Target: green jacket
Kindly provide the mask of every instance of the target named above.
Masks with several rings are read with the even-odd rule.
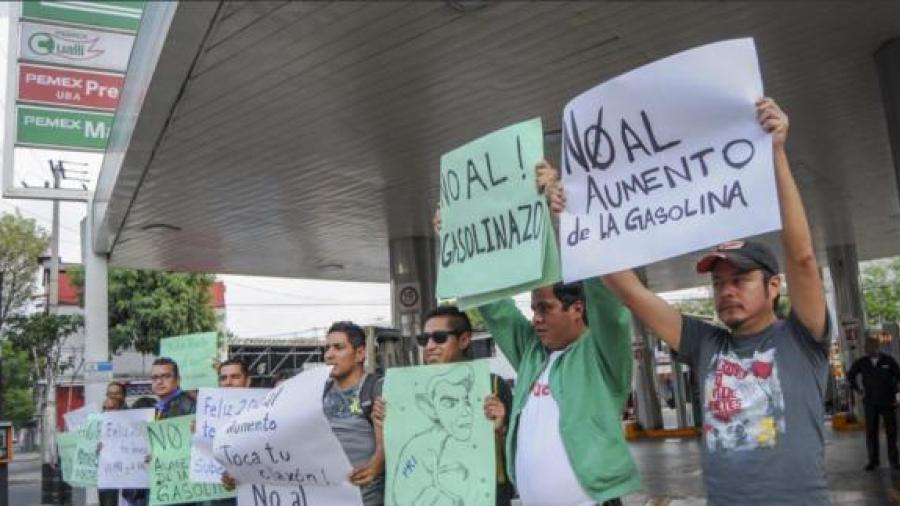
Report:
[[[621,421],[623,408],[631,390],[632,369],[630,313],[598,279],[584,281],[589,328],[556,360],[550,372],[549,378],[552,394],[559,406],[561,438],[576,477],[587,493],[599,503],[628,494],[640,488],[640,479],[625,439]],[[512,414],[506,443],[507,467],[510,478],[515,482],[516,435],[520,416],[533,386],[547,364],[549,353],[542,345],[531,324],[516,307],[511,299],[479,307],[480,311],[495,341],[517,372],[518,378],[514,391]]]

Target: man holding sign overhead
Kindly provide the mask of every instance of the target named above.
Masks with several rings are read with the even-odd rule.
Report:
[[[621,428],[621,413],[630,391],[632,370],[630,314],[599,280],[564,284],[559,281],[558,256],[548,214],[543,212],[546,199],[536,191],[533,167],[543,168],[540,122],[536,120],[507,127],[442,156],[442,200],[434,223],[441,241],[442,262],[438,280],[438,297],[442,296],[442,280],[455,286],[443,296],[457,296],[460,306],[477,305],[495,341],[517,372],[518,382],[515,388],[506,443],[506,469],[526,506],[584,506],[621,504],[619,497],[639,489],[640,481]],[[529,242],[511,241],[513,237],[521,239],[516,211],[532,209],[533,220],[540,220],[537,239]],[[507,295],[531,290],[534,317],[530,323]],[[465,167],[466,181],[465,191],[454,191],[452,167]],[[489,181],[497,181],[497,186],[477,185],[479,160],[484,159]],[[445,268],[461,260],[469,271]],[[497,272],[515,266],[516,276]],[[479,258],[494,258],[492,263],[477,264]],[[504,257],[510,253],[519,258],[514,261]]]
[[[701,392],[704,419],[702,461],[710,505],[784,505],[829,503],[824,472],[824,400],[828,371],[829,326],[825,299],[803,204],[788,163],[785,147],[789,123],[786,115],[773,100],[765,98],[756,103],[757,122],[771,135],[782,226],[781,238],[792,310],[788,319],[780,320],[775,313],[781,284],[779,264],[774,254],[763,244],[750,241],[734,241],[722,244],[698,260],[697,272],[711,274],[717,316],[728,329],[683,315],[643,285],[632,271],[626,271],[605,275],[604,281],[650,330],[677,352],[677,358],[690,366],[704,386]],[[558,190],[551,199],[553,211],[561,211],[566,202]]]

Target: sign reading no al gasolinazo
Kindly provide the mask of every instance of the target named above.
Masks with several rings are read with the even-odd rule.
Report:
[[[17,105],[17,128],[16,143],[21,144],[39,146],[71,148],[93,150],[105,150],[113,120],[113,114],[40,107],[21,105]]]
[[[124,79],[121,75],[22,64],[19,68],[19,76],[18,97],[20,101],[55,105],[80,107],[107,110],[116,110]]]

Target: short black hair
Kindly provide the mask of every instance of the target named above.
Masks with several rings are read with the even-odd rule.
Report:
[[[581,281],[567,283],[561,282],[554,284],[552,288],[554,295],[562,304],[562,309],[567,310],[576,302],[580,301],[583,307],[586,306],[583,286]],[[585,324],[588,324],[587,312],[583,309],[582,318]]]
[[[355,349],[366,345],[366,338],[365,333],[361,327],[350,321],[339,321],[332,324],[328,330],[327,334],[334,332],[342,332],[346,334],[351,345]]]
[[[171,366],[175,375],[175,378],[180,378],[179,370],[178,365],[174,360],[169,357],[159,357],[153,361],[152,366],[156,366],[167,365]]]
[[[240,358],[232,357],[220,363],[217,370],[220,374],[223,367],[230,365],[238,365],[241,371],[244,375],[249,377],[250,375],[249,369],[246,363]]]
[[[123,396],[127,396],[127,387],[125,383],[120,382],[116,381],[113,381],[107,384],[107,390],[109,387],[114,385],[119,387],[121,389]]]
[[[450,326],[454,333],[458,334],[462,334],[467,332],[471,333],[472,329],[471,322],[466,312],[460,311],[458,307],[451,305],[446,305],[434,308],[427,313],[423,321],[423,325],[427,323],[430,319],[437,317],[447,317]]]

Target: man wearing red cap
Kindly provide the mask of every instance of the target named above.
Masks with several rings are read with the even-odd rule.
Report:
[[[782,321],[776,313],[781,283],[777,258],[765,245],[747,240],[725,243],[698,260],[697,272],[711,274],[716,310],[726,329],[681,313],[643,286],[633,272],[627,271],[604,276],[605,283],[655,335],[667,342],[681,361],[690,365],[702,387],[701,397],[704,416],[702,454],[704,476],[710,505],[817,505],[829,503],[824,472],[824,397],[828,373],[827,349],[829,332],[826,305],[806,215],[785,151],[789,119],[770,98],[757,102],[758,121],[764,130],[772,134],[776,178],[783,229],[780,235],[785,257],[785,274],[791,300],[791,315]],[[551,206],[557,213],[565,206],[562,191],[551,190]],[[544,171],[542,182],[553,187],[553,176]]]

